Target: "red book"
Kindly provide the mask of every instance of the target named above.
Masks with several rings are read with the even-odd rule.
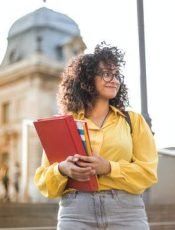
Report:
[[[80,136],[78,132],[77,127],[72,115],[67,115],[63,116],[57,116],[49,118],[42,119],[38,119],[38,120],[33,122],[41,143],[44,150],[51,165],[55,162],[60,162],[64,160],[69,156],[74,154],[87,155],[85,150]],[[73,179],[69,178],[67,185],[67,188],[72,188],[81,191],[85,191],[89,192],[98,190],[98,184],[96,176],[92,176],[89,181],[84,182],[80,182]]]

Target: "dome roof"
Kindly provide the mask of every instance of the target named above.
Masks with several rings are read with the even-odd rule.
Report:
[[[8,35],[9,38],[21,33],[25,32],[25,31],[35,27],[47,27],[52,28],[60,31],[64,31],[66,33],[74,35],[80,35],[80,32],[78,26],[72,19],[65,15],[61,13],[57,12],[54,11],[45,7],[42,7],[35,11],[24,16],[19,19],[12,25]]]
[[[27,58],[39,52],[40,53],[60,62],[66,62],[70,57],[75,56],[76,53],[81,53],[85,49],[85,45],[81,37],[79,28],[77,24],[70,18],[62,13],[56,12],[50,9],[44,7],[36,10],[22,17],[13,23],[9,31],[8,38],[8,43],[6,52],[3,60],[0,66],[6,66],[18,62]]]

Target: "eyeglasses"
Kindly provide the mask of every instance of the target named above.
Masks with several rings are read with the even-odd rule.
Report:
[[[97,76],[98,74],[101,78],[102,76],[102,79],[106,82],[111,82],[114,78],[118,81],[120,82],[118,83],[122,84],[124,81],[124,76],[122,74],[118,73],[112,74],[114,73],[108,72],[101,72],[103,71],[97,73]]]

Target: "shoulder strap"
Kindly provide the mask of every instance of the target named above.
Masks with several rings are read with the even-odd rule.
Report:
[[[124,112],[125,117],[126,115],[125,119],[128,124],[129,124],[130,128],[130,132],[132,135],[132,125],[130,116],[128,111],[122,111],[123,114]]]

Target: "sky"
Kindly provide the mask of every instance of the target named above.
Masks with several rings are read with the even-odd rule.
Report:
[[[39,8],[44,6],[67,15],[73,19],[78,25],[80,29],[81,35],[87,47],[85,53],[93,52],[94,46],[104,40],[109,44],[114,45],[121,49],[125,52],[125,59],[126,63],[124,71],[129,92],[130,104],[133,110],[137,112],[141,112],[140,103],[140,79],[138,38],[137,17],[137,0],[47,0],[45,4],[42,0],[31,0],[27,1],[21,0],[5,0],[0,8],[0,63],[6,51],[8,32],[12,24],[19,18]],[[175,0],[144,0],[145,32],[146,59],[147,77],[148,111],[152,121],[152,128],[155,133],[155,138],[158,149],[171,146],[175,146],[175,79],[174,57],[175,47],[175,35],[174,28],[175,16],[174,12],[175,8]]]

